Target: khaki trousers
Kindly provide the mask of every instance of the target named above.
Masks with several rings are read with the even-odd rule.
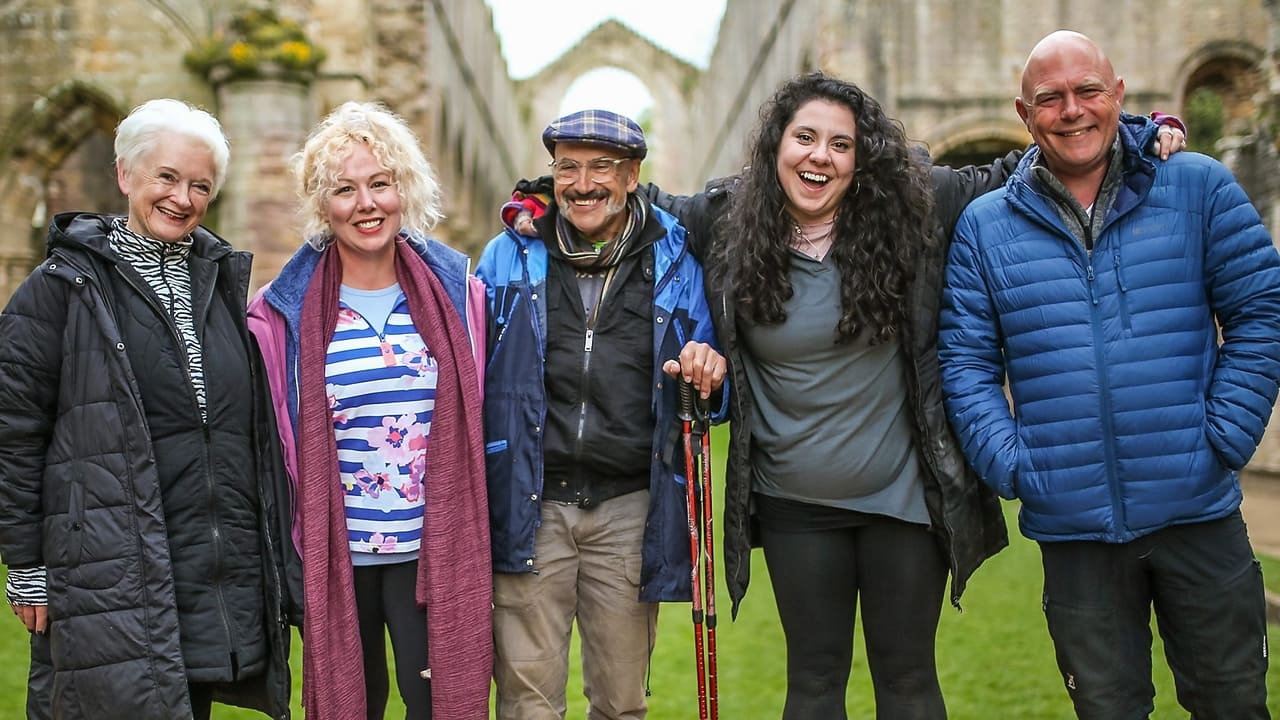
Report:
[[[584,691],[589,703],[588,720],[642,720],[647,713],[644,679],[656,632],[657,604],[638,602],[642,538],[648,507],[649,491],[638,491],[605,501],[591,511],[573,505],[544,501],[535,541],[535,573],[496,574],[494,584],[495,679],[497,686],[497,719],[502,720],[558,720],[565,717],[570,635],[575,617],[581,637]]]

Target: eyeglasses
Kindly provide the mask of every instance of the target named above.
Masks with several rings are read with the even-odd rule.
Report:
[[[590,181],[597,183],[605,183],[611,180],[618,166],[630,158],[611,159],[602,157],[588,161],[585,165]],[[560,184],[568,184],[578,181],[584,164],[567,158],[558,161],[554,160],[548,163],[548,167],[552,168],[552,173],[556,182]]]

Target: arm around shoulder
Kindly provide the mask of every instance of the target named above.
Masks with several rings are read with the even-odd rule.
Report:
[[[1023,149],[1015,149],[985,165],[972,165],[957,169],[945,166],[935,165],[931,168],[935,197],[935,214],[942,226],[943,231],[949,239],[962,212],[969,203],[988,192],[1002,187],[1016,169],[1024,153]]]
[[[637,192],[648,198],[651,203],[673,215],[688,232],[690,239],[690,250],[697,259],[705,260],[710,249],[716,223],[728,207],[730,189],[737,180],[736,175],[709,181],[702,192],[689,195],[675,195],[668,193],[651,183],[640,186]]]

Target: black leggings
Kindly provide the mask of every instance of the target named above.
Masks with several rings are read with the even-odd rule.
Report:
[[[354,568],[355,595],[362,648],[368,720],[383,720],[389,688],[385,648],[387,629],[390,633],[395,661],[397,687],[406,708],[406,720],[431,720],[431,682],[419,674],[428,667],[426,618],[423,610],[418,607],[415,598],[417,561],[386,565],[358,566]]]
[[[188,693],[193,713],[193,720],[210,720],[212,708],[213,685],[208,683],[202,683],[188,682]]]
[[[846,719],[845,696],[851,667],[856,606],[861,596],[868,665],[873,683],[877,717],[898,720],[933,720],[947,717],[935,666],[934,642],[948,570],[934,536],[923,526],[888,520],[856,527],[800,532],[762,528],[763,548],[787,645],[787,691],[783,720]]]

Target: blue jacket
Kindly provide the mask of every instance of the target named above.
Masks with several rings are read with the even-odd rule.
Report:
[[[287,406],[290,424],[296,432],[298,399],[297,395],[299,336],[303,303],[312,277],[324,254],[305,243],[295,253],[272,282],[260,291],[251,308],[251,316],[259,303],[266,303],[283,317],[286,332],[285,357],[285,374],[288,389]],[[404,237],[437,277],[459,314],[464,326],[471,332],[479,332],[468,325],[466,309],[468,268],[470,260],[466,255],[436,240],[405,232]]]
[[[1090,254],[1069,232],[1030,169],[1040,155],[1029,151],[1005,186],[973,202],[962,216],[950,251],[941,322],[939,351],[948,413],[970,464],[1005,498],[1020,498],[1023,534],[1040,541],[1090,540],[1123,543],[1171,525],[1213,520],[1233,512],[1242,500],[1237,474],[1256,450],[1275,402],[1280,371],[1280,259],[1250,200],[1225,167],[1208,157],[1184,151],[1163,162],[1142,155],[1140,132],[1121,122],[1124,164],[1119,192]],[[1007,375],[1014,408],[1011,415],[1002,387]]]
[[[491,324],[485,384],[485,433],[493,559],[496,572],[534,572],[535,531],[540,523],[543,470],[542,428],[545,424],[546,404],[543,373],[546,345],[546,286],[548,255],[543,241],[507,230],[488,242],[476,271],[487,287]],[[642,550],[640,600],[648,602],[690,600],[690,551],[684,479],[672,462],[678,432],[676,386],[660,371],[664,360],[675,358],[688,340],[714,344],[714,329],[704,294],[702,268],[687,250],[685,230],[671,215],[654,206],[653,213],[667,233],[654,244],[653,353],[653,459],[650,478],[650,502]]]

